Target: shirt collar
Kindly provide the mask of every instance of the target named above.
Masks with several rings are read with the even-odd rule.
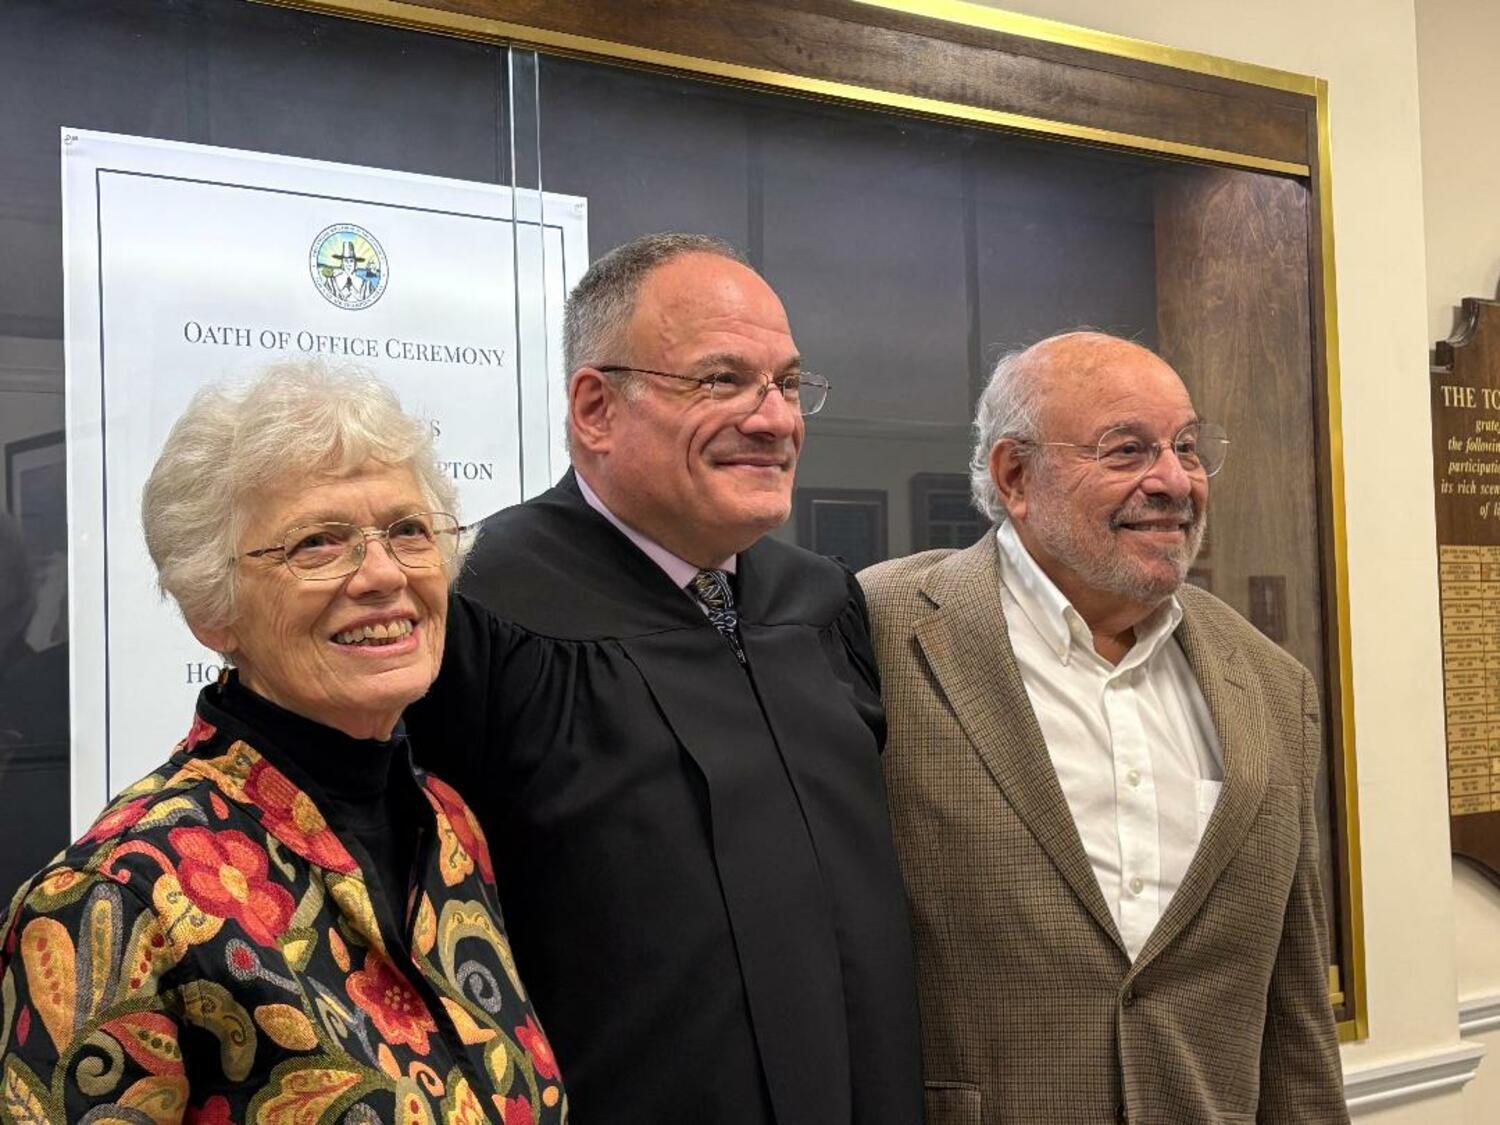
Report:
[[[1010,520],[1004,520],[996,531],[1002,581],[1022,612],[1062,665],[1068,665],[1075,651],[1093,652],[1092,633],[1084,619],[1026,549]],[[1135,645],[1117,667],[1121,672],[1142,664],[1152,657],[1172,634],[1183,617],[1179,600],[1173,595],[1135,628]]]
[[[700,568],[676,555],[652,539],[623,522],[610,510],[591,488],[581,473],[575,472],[575,477],[585,502],[605,518],[664,571],[672,582],[680,589],[686,589]],[[714,568],[734,575],[737,568],[737,555],[732,555]]]

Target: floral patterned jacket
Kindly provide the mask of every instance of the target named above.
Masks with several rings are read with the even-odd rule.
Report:
[[[472,814],[450,786],[418,769],[415,777],[433,812],[418,846],[415,889],[403,920],[410,958],[389,955],[361,869],[305,792],[254,749],[247,733],[202,704],[191,733],[166,765],[121,794],[83,837],[19,892],[0,932],[0,1121],[57,1125],[61,1122],[363,1125],[500,1122],[504,1125],[556,1125],[567,1120],[566,1101],[553,1055],[521,986],[501,922],[486,843]]]

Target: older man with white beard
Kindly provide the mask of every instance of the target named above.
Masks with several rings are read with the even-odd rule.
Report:
[[[1347,1122],[1326,972],[1327,946],[1313,797],[1323,753],[1313,678],[1227,606],[1183,581],[1203,539],[1210,478],[1223,466],[1230,441],[1221,427],[1200,417],[1176,372],[1145,347],[1100,333],[1074,331],[1001,359],[979,404],[972,472],[975,499],[999,526],[965,551],[931,551],[864,571],[889,724],[883,770],[913,916],[918,962],[928,1125],[989,1122],[1318,1123]]]

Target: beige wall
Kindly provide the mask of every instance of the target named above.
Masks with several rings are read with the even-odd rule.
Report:
[[[1500,276],[1500,143],[1485,120],[1500,91],[1500,72],[1494,59],[1500,40],[1500,6],[1488,0],[1416,0],[1419,66],[1429,342],[1448,336],[1454,327],[1457,306],[1464,296],[1495,297]],[[1454,865],[1456,965],[1460,1005],[1500,1010],[1500,890],[1468,866]],[[1489,1125],[1500,1120],[1500,1031],[1500,1027],[1466,1033],[1489,1048],[1489,1058],[1463,1096],[1466,1125]]]
[[[994,6],[1329,79],[1333,134],[1334,225],[1338,282],[1356,730],[1358,748],[1371,1036],[1344,1049],[1345,1069],[1353,1078],[1363,1071],[1450,1051],[1457,1046],[1454,897],[1448,848],[1432,498],[1424,453],[1429,440],[1426,365],[1428,326],[1414,0],[1000,0]],[[1359,1116],[1386,1125],[1439,1125],[1464,1121],[1467,1093],[1416,1099]],[[1492,292],[1499,240],[1491,238],[1485,276],[1464,277],[1463,292]],[[1485,98],[1476,90],[1466,104],[1473,131]],[[1467,46],[1478,68],[1486,38],[1477,34]]]
[[[1420,77],[1429,340],[1442,339],[1453,330],[1458,303],[1465,296],[1495,297],[1500,276],[1500,174],[1500,142],[1488,117],[1500,92],[1500,70],[1495,61],[1500,42],[1500,6],[1489,0],[1417,0],[1417,39]]]

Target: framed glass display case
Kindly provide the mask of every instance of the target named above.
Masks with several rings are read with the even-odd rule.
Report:
[[[1234,442],[1229,467],[1213,481],[1212,550],[1193,575],[1314,672],[1324,711],[1323,878],[1330,909],[1330,993],[1345,1039],[1366,1033],[1325,83],[948,0],[651,0],[419,0],[306,0],[284,7],[238,0],[66,3],[14,0],[0,17],[0,245],[11,268],[0,274],[0,445],[22,443],[63,428],[58,134],[63,125],[499,184],[542,209],[552,195],[587,199],[589,256],[651,230],[716,234],[740,246],[784,300],[802,356],[834,385],[827,407],[810,419],[787,540],[869,561],[970,542],[986,528],[965,497],[973,405],[997,357],[1052,332],[1088,325],[1151,345],[1181,373],[1203,415],[1225,424]],[[50,774],[26,774],[37,799],[21,825],[0,825],[3,891],[64,842],[68,761],[55,747]],[[71,58],[62,82],[49,61],[64,39]]]

